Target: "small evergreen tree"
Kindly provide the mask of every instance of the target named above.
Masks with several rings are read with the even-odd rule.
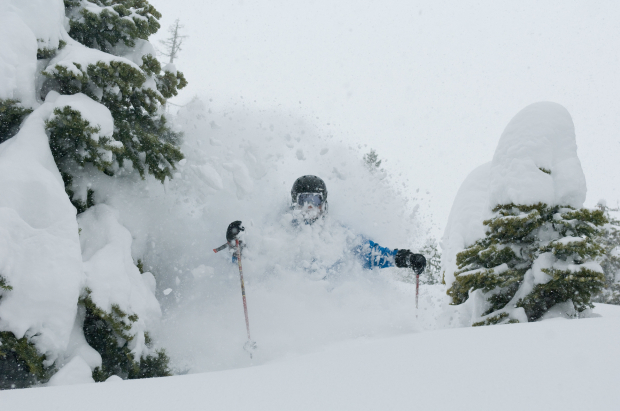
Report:
[[[611,216],[611,212],[619,212],[618,208],[614,209],[609,208],[603,203],[599,203],[598,207],[606,216],[608,223],[603,226],[597,239],[598,242],[602,247],[604,251],[598,260],[603,270],[605,278],[605,286],[601,293],[595,296],[593,301],[603,303],[620,305],[620,285],[618,275],[620,272],[620,220]]]
[[[427,264],[425,270],[420,276],[420,281],[422,284],[433,285],[439,283],[441,280],[441,253],[439,252],[437,242],[433,237],[427,239],[425,245],[418,251],[425,256]],[[399,271],[400,279],[405,282],[412,283],[416,283],[416,273],[412,270],[404,270]]]
[[[381,167],[382,160],[379,160],[379,158],[377,152],[373,149],[371,149],[369,153],[368,153],[363,156],[363,160],[365,164],[369,171],[373,172],[379,169],[380,165]]]
[[[540,203],[530,206],[510,204],[496,206],[493,211],[496,215],[483,223],[488,227],[486,237],[478,241],[457,255],[458,270],[455,274],[455,280],[448,292],[453,304],[460,304],[468,300],[470,292],[481,289],[488,305],[483,314],[484,320],[473,325],[485,325],[519,321],[509,316],[514,307],[522,307],[529,321],[539,320],[550,308],[559,303],[570,301],[579,313],[592,305],[589,299],[604,286],[604,275],[590,264],[604,251],[596,240],[601,228],[607,221],[602,210],[575,209],[571,207],[550,206]],[[544,280],[536,281],[531,292],[526,290],[514,301],[518,291],[523,284],[526,275],[536,261],[544,264],[538,275],[545,276]]]
[[[425,256],[427,263],[424,275],[424,283],[431,285],[441,282],[441,254],[438,248],[437,241],[432,237],[427,239],[426,243],[419,252]]]

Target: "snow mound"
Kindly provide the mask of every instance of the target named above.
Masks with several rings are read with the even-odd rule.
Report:
[[[39,43],[39,48],[57,49],[60,40],[67,40],[68,36],[66,30],[68,30],[68,23],[65,17],[65,9],[63,0],[4,0],[4,8],[15,13],[30,29]],[[36,60],[36,51],[34,57]],[[0,14],[4,14],[1,10]]]
[[[51,364],[67,346],[77,311],[77,301],[84,281],[75,209],[67,197],[62,179],[53,159],[44,128],[44,121],[50,117],[55,106],[51,101],[42,105],[27,118],[18,134],[0,145],[0,251],[0,273],[13,289],[3,294],[0,304],[0,330],[13,332],[17,338],[29,336],[40,352],[45,354]]]
[[[541,202],[551,205],[567,205],[578,208],[582,207],[586,196],[586,186],[585,177],[578,158],[573,121],[568,111],[560,104],[549,102],[539,102],[530,105],[519,112],[510,122],[502,134],[493,158],[490,173],[490,188],[489,200],[491,208],[498,204],[518,204],[531,205]]]
[[[55,374],[51,378],[47,385],[50,386],[71,385],[89,383],[93,383],[95,382],[92,376],[92,371],[88,364],[80,357],[76,356],[67,364]]]
[[[8,3],[0,3],[0,42],[2,46],[0,50],[0,99],[15,99],[21,101],[24,105],[31,106],[35,105],[35,84],[34,80],[37,64],[36,56],[37,52],[37,39],[30,29],[16,13],[9,11]]]
[[[52,50],[58,48],[61,40],[68,41],[69,37],[66,31],[65,23],[64,4],[62,0],[5,0],[0,3],[0,57],[0,99],[16,99],[26,106],[33,107],[38,105],[35,96],[35,80],[38,75],[37,70],[37,49],[48,49]]]

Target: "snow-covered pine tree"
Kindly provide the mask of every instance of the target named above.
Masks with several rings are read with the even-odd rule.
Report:
[[[469,183],[467,190],[476,190],[475,197],[459,189],[460,205],[471,207],[471,212],[462,214],[461,218],[477,221],[483,216],[486,233],[456,253],[455,272],[446,274],[450,281],[448,293],[454,305],[464,304],[475,295],[472,323],[476,325],[534,321],[541,318],[554,306],[565,315],[574,316],[592,306],[591,299],[605,285],[602,270],[596,260],[604,251],[597,241],[601,228],[607,221],[603,211],[582,208],[586,190],[583,172],[577,156],[573,122],[568,111],[559,104],[544,102],[530,105],[517,114],[504,130],[491,165],[476,170],[475,184]],[[458,210],[452,209],[451,224],[455,229],[446,230],[448,237],[444,237],[444,242],[457,244],[465,238],[456,228],[468,226],[469,221],[458,221]],[[487,204],[480,209],[480,197]]]
[[[507,204],[494,207],[495,216],[483,223],[488,228],[487,236],[457,255],[458,271],[454,273],[456,278],[448,292],[454,304],[460,304],[466,301],[471,291],[481,289],[485,294],[487,309],[481,314],[488,317],[473,325],[486,325],[512,321],[519,322],[516,318],[510,318],[505,308],[523,307],[529,322],[539,319],[553,306],[571,300],[578,313],[591,306],[590,298],[599,291],[604,284],[603,276],[593,263],[603,250],[595,240],[601,226],[607,222],[601,210],[575,209],[569,206],[550,206],[540,203],[533,206]],[[539,283],[514,301],[515,296],[524,283],[526,273],[531,270],[534,276],[544,277]]]
[[[597,206],[605,215],[608,222],[602,227],[596,241],[603,247],[603,252],[598,261],[603,269],[605,280],[605,286],[601,293],[596,296],[592,301],[610,304],[620,305],[620,220],[612,216],[612,212],[617,213],[619,208],[613,209],[609,208],[604,201],[600,201]]]
[[[162,104],[188,83],[172,64],[162,69],[147,38],[159,29],[160,14],[146,0],[64,0],[64,11],[71,28],[69,37],[59,22],[57,6],[63,2],[54,0],[47,5],[45,10],[50,16],[36,16],[27,21],[42,21],[51,16],[56,17],[37,35],[32,55],[44,69],[41,81],[32,77],[15,84],[36,84],[38,89],[16,89],[13,94],[30,96],[30,106],[22,106],[19,99],[9,96],[0,101],[0,143],[16,134],[25,117],[32,112],[35,93],[47,103],[41,109],[52,153],[65,184],[66,191],[80,214],[95,205],[94,191],[87,182],[89,173],[102,172],[108,175],[136,172],[143,178],[149,173],[162,182],[171,176],[177,162],[183,158],[179,148],[179,134],[170,129],[163,114]],[[127,379],[169,375],[168,358],[163,350],[154,350],[147,329],[161,315],[158,304],[144,282],[155,284],[151,273],[140,274],[128,255],[131,240],[120,242],[112,236],[104,240],[123,253],[125,270],[115,274],[125,289],[119,294],[112,293],[102,282],[110,279],[101,263],[91,262],[90,270],[103,277],[96,283],[90,277],[79,301],[83,315],[83,332],[89,345],[99,352],[102,362],[92,373],[97,382],[115,374]],[[63,352],[55,348],[53,359],[47,358],[28,335],[18,339],[13,332],[3,331],[0,335],[0,367],[3,378],[0,388],[22,387],[46,380],[63,364]],[[116,224],[116,230],[124,230],[126,239],[132,237],[113,219],[100,220],[90,212],[88,217],[96,227],[82,234],[82,240],[87,241]],[[26,289],[10,290],[10,281],[2,279],[0,293],[11,293],[12,298]],[[37,14],[37,10],[30,5],[17,2],[13,6],[24,13]],[[126,299],[123,295],[139,295],[142,306]],[[30,54],[22,52],[24,61],[31,65]],[[38,34],[37,26],[29,29]]]
[[[49,65],[43,72],[47,79],[42,88],[42,99],[51,90],[70,95],[82,93],[108,108],[114,120],[113,136],[103,139],[91,138],[96,131],[90,123],[79,116],[78,109],[67,107],[55,109],[55,118],[46,124],[55,158],[66,184],[68,193],[79,209],[85,209],[85,187],[74,187],[74,175],[88,163],[108,175],[113,175],[122,168],[134,168],[143,178],[147,172],[163,182],[167,176],[171,179],[175,164],[184,157],[179,149],[180,134],[171,130],[163,113],[162,104],[188,84],[183,75],[172,66],[163,69],[154,56],[154,49],[146,39],[160,27],[157,21],[161,16],[154,7],[144,0],[65,0],[65,6],[71,29],[69,33],[71,37],[89,48],[85,50],[72,43],[54,53]]]

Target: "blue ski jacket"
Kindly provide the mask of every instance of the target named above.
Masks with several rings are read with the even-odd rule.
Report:
[[[370,240],[364,239],[361,245],[356,247],[351,251],[363,261],[363,267],[367,269],[372,269],[376,267],[381,268],[394,267],[395,263],[394,259],[398,250],[396,249],[390,249],[386,247],[382,247],[378,244]]]

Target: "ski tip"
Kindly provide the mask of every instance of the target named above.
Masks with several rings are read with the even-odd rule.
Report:
[[[213,252],[216,253],[219,251],[217,249],[213,249]]]

